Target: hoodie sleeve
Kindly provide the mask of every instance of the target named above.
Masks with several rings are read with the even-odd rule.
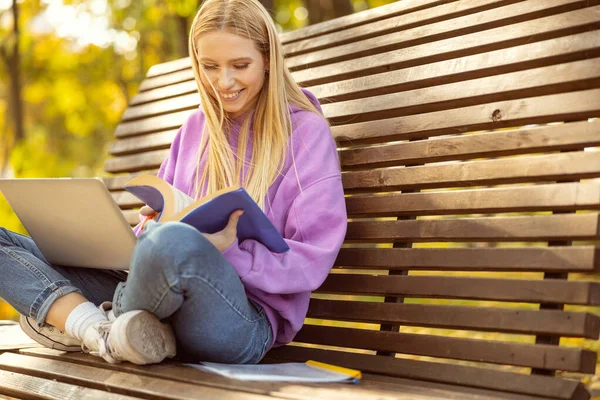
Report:
[[[268,293],[281,294],[290,294],[313,291],[319,287],[326,278],[332,267],[343,242],[346,233],[347,219],[343,189],[336,148],[329,128],[325,121],[314,119],[301,128],[301,138],[296,145],[298,151],[294,150],[296,167],[289,168],[284,180],[288,182],[284,190],[275,196],[291,197],[288,208],[284,212],[285,218],[282,233],[291,250],[282,254],[272,253],[262,244],[254,240],[246,240],[240,243],[236,241],[222,253],[235,269],[247,288],[254,288]],[[302,190],[298,189],[297,181],[302,183]]]

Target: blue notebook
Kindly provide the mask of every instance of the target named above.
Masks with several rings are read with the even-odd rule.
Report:
[[[240,242],[250,238],[261,243],[274,253],[283,253],[289,250],[289,246],[258,205],[243,188],[231,188],[222,190],[199,200],[195,200],[158,177],[151,175],[141,175],[128,182],[123,188],[160,213],[155,219],[159,222],[178,221],[194,226],[200,231],[206,233],[214,233],[224,229],[228,222],[230,214],[239,209],[244,210],[237,227],[237,235]]]

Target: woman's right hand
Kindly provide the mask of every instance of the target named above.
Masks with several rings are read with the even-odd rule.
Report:
[[[140,214],[144,216],[148,216],[156,214],[157,212],[153,209],[147,205],[145,205],[139,210]]]

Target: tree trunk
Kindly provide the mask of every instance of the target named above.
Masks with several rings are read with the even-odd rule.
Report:
[[[10,130],[5,128],[4,136],[8,136],[4,139],[3,154],[0,158],[0,176],[6,177],[9,164],[8,160],[13,147],[25,138],[24,130],[23,107],[22,101],[21,92],[20,61],[20,53],[19,44],[20,40],[19,19],[19,13],[17,0],[13,0],[11,11],[13,18],[13,30],[12,34],[0,44],[0,56],[6,65],[9,76],[10,83],[9,100],[9,116],[8,120],[12,123],[14,130],[14,136],[12,139],[8,137]]]
[[[180,50],[179,51],[182,58],[188,56],[188,37],[189,35],[188,28],[189,30],[187,18],[182,16],[177,15],[176,17],[175,15],[179,39],[178,41]]]
[[[314,24],[339,17],[353,13],[353,8],[351,0],[306,0],[306,3],[309,14],[309,23],[310,25]]]
[[[274,0],[260,0],[261,4],[267,9],[273,18],[275,17],[275,13]]]

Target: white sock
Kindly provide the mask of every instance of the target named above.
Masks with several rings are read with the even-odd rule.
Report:
[[[87,328],[98,322],[107,321],[107,319],[100,309],[91,302],[86,302],[79,305],[68,315],[65,326],[67,334],[81,340]]]

